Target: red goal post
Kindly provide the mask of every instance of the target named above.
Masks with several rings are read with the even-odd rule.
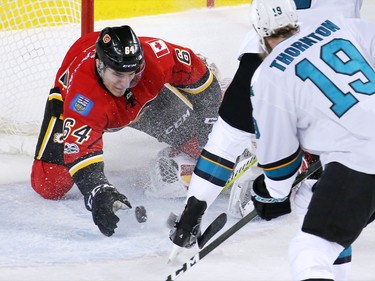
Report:
[[[207,0],[207,7],[211,8],[215,6],[215,0]]]
[[[94,0],[82,0],[81,13],[81,33],[82,35],[90,32],[94,30]]]

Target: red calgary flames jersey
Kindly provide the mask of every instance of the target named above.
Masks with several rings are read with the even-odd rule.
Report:
[[[139,37],[144,52],[145,68],[143,75],[139,83],[130,90],[133,95],[133,102],[129,103],[125,96],[119,97],[113,96],[101,83],[95,67],[95,44],[100,32],[93,32],[82,37],[74,43],[66,55],[56,77],[55,86],[59,87],[64,103],[64,109],[63,113],[64,123],[63,133],[64,137],[64,153],[65,163],[75,165],[70,170],[71,175],[83,167],[95,162],[102,161],[102,132],[121,129],[136,119],[144,106],[158,95],[164,84],[168,83],[176,87],[193,93],[203,91],[212,81],[212,74],[208,73],[205,65],[190,49],[169,43],[157,38]],[[86,157],[93,154],[93,157]]]

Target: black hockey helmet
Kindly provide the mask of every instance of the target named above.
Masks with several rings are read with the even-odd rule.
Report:
[[[96,52],[98,59],[102,61],[107,66],[117,71],[124,72],[129,72],[136,71],[144,67],[144,56],[142,47],[138,38],[130,26],[125,25],[120,27],[106,27],[101,32],[96,43]]]

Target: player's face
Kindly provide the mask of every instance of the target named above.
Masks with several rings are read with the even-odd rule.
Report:
[[[99,74],[102,79],[104,85],[113,95],[117,97],[121,97],[125,93],[126,89],[130,88],[135,85],[131,84],[134,79],[136,75],[135,71],[128,72],[124,72],[118,71],[106,66],[100,61],[96,58],[96,66]]]
[[[131,83],[135,76],[135,71],[131,72],[120,72],[110,68],[111,67],[106,67],[103,71],[101,76],[103,83],[108,90],[115,96],[118,97],[122,96],[125,92],[126,89],[130,88]]]

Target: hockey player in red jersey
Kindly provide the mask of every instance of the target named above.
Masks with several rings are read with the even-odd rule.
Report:
[[[103,28],[102,32],[94,32],[83,36],[74,43],[67,53],[57,73],[54,85],[49,94],[32,168],[31,183],[34,190],[44,198],[51,199],[58,199],[64,196],[75,183],[83,195],[86,208],[92,212],[94,222],[103,234],[109,236],[113,234],[119,220],[114,212],[119,209],[132,208],[129,200],[112,185],[104,173],[103,150],[103,133],[119,130],[127,126],[132,126],[194,157],[198,156],[212,125],[205,120],[216,118],[221,96],[220,86],[215,77],[202,60],[188,48],[176,45],[157,38],[145,37],[138,37],[129,26]],[[167,130],[182,113],[189,113],[183,124],[173,130]],[[164,85],[177,90],[172,93]]]

